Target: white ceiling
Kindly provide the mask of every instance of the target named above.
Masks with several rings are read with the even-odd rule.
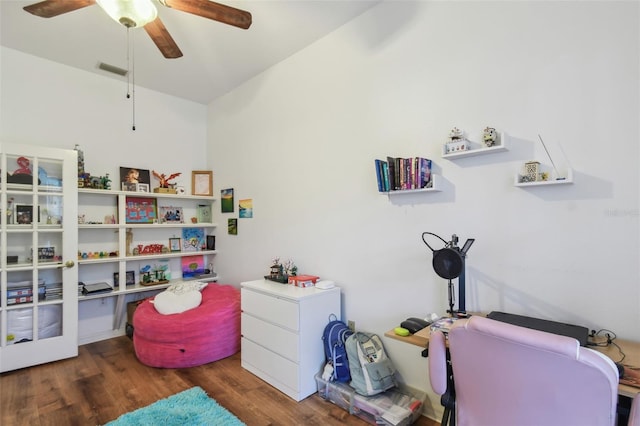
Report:
[[[184,54],[182,58],[165,60],[143,29],[131,30],[134,43],[135,85],[205,104],[230,91],[244,82],[324,36],[376,4],[381,0],[223,0],[219,2],[252,12],[253,23],[248,31],[165,7],[155,2],[162,21]],[[102,62],[128,70],[127,51],[127,29],[112,20],[97,4],[52,18],[40,18],[25,12],[22,8],[39,0],[0,0],[0,45],[81,69],[126,81],[126,77],[118,76],[96,68]]]

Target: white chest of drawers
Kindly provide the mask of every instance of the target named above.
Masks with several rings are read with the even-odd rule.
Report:
[[[314,375],[323,369],[325,359],[322,338],[322,333],[332,313],[339,319],[341,310],[340,289],[336,287],[328,290],[322,290],[314,288],[301,288],[286,284],[280,284],[262,279],[241,283],[241,306],[242,310],[241,323],[241,366],[248,370],[298,402],[317,391]]]

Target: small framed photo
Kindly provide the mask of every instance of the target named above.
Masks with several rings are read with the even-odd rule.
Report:
[[[55,247],[38,247],[38,258],[39,262],[51,262],[55,260]]]
[[[177,237],[173,237],[175,238],[169,238],[169,248],[171,252],[180,252],[181,250],[181,238]]]
[[[124,183],[137,184],[145,184],[150,185],[150,173],[148,169],[144,169],[127,167],[120,166],[120,182]]]
[[[211,196],[213,195],[213,171],[192,171],[192,195]]]
[[[139,192],[143,192],[147,193],[150,192],[149,189],[149,184],[139,183],[137,184],[136,185],[136,191]]]
[[[215,235],[207,235],[206,238],[206,246],[207,250],[215,250]]]
[[[15,224],[32,224],[34,219],[34,215],[33,214],[34,210],[32,205],[15,205]],[[37,220],[39,223],[39,205],[38,208],[38,216]]]
[[[137,184],[133,183],[123,182],[121,184],[121,190],[124,191],[128,191],[135,192],[137,189]]]
[[[135,285],[135,271],[126,271],[125,280],[126,286]],[[119,283],[119,272],[115,272],[113,275],[114,285],[116,287]]]
[[[162,206],[160,209],[160,223],[184,223],[184,216],[182,207]]]

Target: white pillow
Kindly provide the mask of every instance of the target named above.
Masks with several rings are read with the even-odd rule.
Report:
[[[200,291],[208,285],[208,283],[206,283],[195,281],[191,281],[187,282],[180,282],[175,284],[171,284],[165,291],[172,292],[176,294],[181,294],[187,292],[197,290],[195,291]]]
[[[201,292],[197,290],[185,291],[178,294],[174,292],[166,290],[156,295],[155,299],[152,301],[157,312],[164,315],[168,315],[181,313],[199,306],[202,300],[202,296]]]

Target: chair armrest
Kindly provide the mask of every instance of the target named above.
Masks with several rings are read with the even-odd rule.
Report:
[[[640,426],[640,394],[636,394],[632,402],[628,423],[628,426]]]
[[[429,341],[429,373],[431,386],[436,394],[441,395],[445,393],[447,389],[447,371],[446,348],[445,335],[440,331],[436,331],[431,333]]]

